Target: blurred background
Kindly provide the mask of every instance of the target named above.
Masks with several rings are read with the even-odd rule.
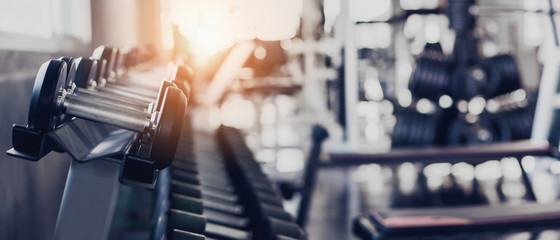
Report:
[[[300,183],[309,153],[311,126],[319,123],[328,130],[329,136],[322,153],[381,153],[401,148],[443,147],[487,144],[539,137],[558,145],[558,139],[548,138],[553,120],[543,122],[541,129],[533,124],[544,64],[559,53],[554,46],[556,27],[543,12],[559,7],[557,1],[535,0],[489,0],[467,1],[469,14],[453,18],[448,13],[454,11],[445,0],[238,0],[163,0],[151,1],[129,0],[0,0],[0,150],[11,148],[11,126],[25,123],[34,78],[41,63],[59,56],[87,56],[99,45],[126,47],[149,44],[156,50],[160,61],[176,61],[190,66],[194,72],[192,97],[193,126],[210,131],[222,125],[241,129],[255,157],[272,179],[285,183]],[[529,201],[527,186],[523,181],[521,172],[528,172],[537,202],[549,202],[557,200],[560,163],[547,159],[528,156],[522,159],[510,158],[494,159],[478,164],[464,162],[424,164],[412,161],[393,165],[377,164],[324,169],[319,174],[307,230],[311,239],[353,239],[350,220],[369,209],[381,206],[399,207],[486,204]],[[70,161],[69,157],[60,153],[52,153],[39,162],[27,162],[4,155],[0,162],[0,239],[51,239]],[[295,214],[299,198],[298,194],[285,202],[285,207]],[[114,232],[111,239],[127,239]],[[541,100],[557,102],[556,98]]]

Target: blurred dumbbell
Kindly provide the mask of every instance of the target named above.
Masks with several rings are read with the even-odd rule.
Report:
[[[259,165],[255,160],[251,153],[241,140],[239,135],[227,135],[228,148],[231,154],[229,154],[228,164],[232,172],[233,181],[240,187],[243,200],[249,206],[246,210],[252,221],[253,230],[254,228],[255,239],[304,239],[304,234],[300,227],[294,221],[291,215],[283,210],[281,197],[275,186],[262,171]]]
[[[102,104],[115,105],[137,110],[149,112],[159,111],[161,107],[163,95],[168,87],[175,87],[175,85],[168,81],[161,81],[161,85],[160,85],[157,98],[151,101],[135,99],[113,94],[108,94],[83,88],[77,86],[74,82],[85,82],[95,74],[97,66],[97,61],[95,60],[79,58],[75,59],[65,57],[58,59],[65,61],[68,67],[66,87],[67,94],[77,96],[81,96],[86,97],[91,100]]]
[[[126,59],[127,53],[120,49],[103,46],[96,48],[91,58],[99,61],[101,66],[97,72],[94,81],[88,81],[89,85],[87,86],[80,85],[79,87],[94,89],[99,92],[109,93],[113,94],[122,95],[146,101],[152,99],[158,92],[160,80],[165,79],[174,84],[188,96],[190,91],[188,82],[192,77],[192,72],[185,66],[180,67],[175,64],[170,63],[165,71],[162,70],[138,73],[132,72],[125,74],[126,70],[122,66],[120,59]]]
[[[203,235],[210,237],[219,239],[238,240],[252,239],[252,233],[250,232],[210,222],[205,218],[205,216],[180,210],[176,209],[171,209],[168,214],[169,221],[168,229],[169,227],[168,235],[173,235],[173,230],[176,229]],[[173,239],[174,235],[170,238]]]
[[[435,101],[437,101],[442,95],[447,94],[450,82],[451,75],[448,64],[443,55],[434,51],[430,51],[429,54],[425,54],[419,57],[416,61],[416,66],[414,71],[411,76],[409,83],[409,88],[412,94],[417,98],[426,98]]]
[[[172,162],[186,110],[186,98],[181,91],[173,87],[167,88],[162,99],[162,106],[160,112],[149,113],[117,106],[100,104],[85,97],[68,95],[65,89],[67,81],[67,64],[61,60],[50,60],[42,65],[37,75],[30,105],[28,124],[30,128],[45,132],[54,129],[58,120],[62,114],[108,124],[139,133],[143,136],[149,136],[151,147],[149,158],[154,160],[156,169],[164,168]]]
[[[453,121],[448,131],[448,139],[447,141],[449,145],[470,145],[510,141],[512,138],[510,125],[500,116],[489,114],[484,114],[479,116],[478,121],[470,123],[463,119],[458,118]]]
[[[395,114],[397,121],[395,125],[391,136],[392,140],[392,146],[427,146],[433,144],[435,141],[437,133],[437,128],[439,120],[438,116],[434,114],[424,114],[411,110],[405,109]]]
[[[221,202],[215,202],[210,199],[201,199],[173,193],[173,186],[169,187],[169,181],[170,177],[169,170],[165,169],[161,174],[156,189],[157,194],[156,201],[155,214],[157,226],[152,233],[152,239],[159,239],[162,233],[161,226],[168,225],[168,239],[177,239],[175,228],[193,233],[215,236],[221,239],[247,239],[251,236],[250,233],[242,230],[248,227],[249,219],[235,214],[229,214],[233,212],[239,213],[244,209],[240,206],[235,204],[225,204]],[[165,213],[168,209],[170,213]]]
[[[485,97],[489,98],[510,92],[521,88],[521,79],[520,75],[515,59],[512,55],[508,54],[500,54],[486,59],[486,65],[489,65],[499,76],[499,85],[494,92],[489,92]]]
[[[178,194],[172,194],[170,198],[171,204],[171,208],[189,212],[192,213],[203,215],[211,222],[240,229],[244,229],[248,227],[249,221],[247,218],[241,216],[243,208],[241,205],[233,204],[221,204],[217,202],[210,201]]]

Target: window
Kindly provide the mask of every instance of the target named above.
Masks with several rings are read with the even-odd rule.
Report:
[[[4,49],[45,52],[65,52],[75,50],[91,43],[91,13],[90,0],[0,0],[0,49]]]

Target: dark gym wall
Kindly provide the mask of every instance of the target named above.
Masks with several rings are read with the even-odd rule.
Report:
[[[12,123],[26,124],[29,101],[35,76],[40,65],[51,58],[57,58],[63,55],[70,56],[89,56],[94,47],[103,44],[108,44],[118,47],[133,46],[138,43],[158,44],[159,34],[150,34],[157,25],[153,23],[141,25],[141,22],[152,22],[152,17],[158,17],[157,9],[153,6],[160,1],[120,0],[91,0],[93,41],[91,45],[79,50],[62,53],[39,53],[5,50],[0,49],[0,157],[0,223],[0,239],[21,240],[31,239],[35,240],[52,239],[60,202],[63,192],[70,160],[66,155],[54,152],[37,162],[32,162],[7,156],[4,152],[11,147]]]
[[[27,111],[33,83],[36,72],[41,63],[55,56],[48,54],[43,54],[8,51],[0,51],[0,104],[0,152],[0,193],[0,239],[51,239],[44,236],[52,236],[68,167],[70,162],[68,158],[63,155],[56,153],[51,154],[37,163],[14,158],[8,156],[3,152],[11,147],[11,128],[13,123],[26,124],[27,120]]]

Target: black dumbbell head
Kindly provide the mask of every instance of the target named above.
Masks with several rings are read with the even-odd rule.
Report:
[[[76,76],[74,80],[74,85],[75,83],[76,87],[83,88],[88,88],[91,81],[95,81],[96,79],[98,65],[97,67],[97,60],[86,58],[80,58],[82,57],[75,59],[75,61],[77,65]]]
[[[186,98],[182,92],[178,89],[173,87],[168,87],[163,99],[163,104],[161,108],[159,121],[157,129],[155,133],[149,158],[154,160],[156,169],[162,169],[170,165],[174,158],[186,112]]]
[[[168,87],[176,87],[174,83],[167,81],[162,81],[158,92],[158,96],[156,100],[156,111],[160,111],[163,103],[163,98],[166,91]]]
[[[67,78],[67,66],[65,62],[61,60],[50,60],[43,64],[40,68],[36,78],[32,94],[28,117],[28,127],[44,132],[52,130],[56,127],[58,114],[57,107],[57,99],[60,92],[62,92],[65,86]]]
[[[74,59],[70,57],[61,57],[57,59],[65,62],[67,66],[67,77],[65,85],[66,88],[70,87],[73,84],[75,80],[77,69],[77,65]]]
[[[177,240],[204,240],[206,239],[204,235],[202,235],[194,233],[181,230],[177,229],[173,229],[172,236],[172,238],[170,239]]]
[[[114,48],[106,46],[100,46],[94,50],[93,55],[92,53],[92,58],[98,60],[105,60],[107,61],[106,65],[105,70],[103,73],[103,77],[106,79],[110,78],[114,73],[117,59],[117,52],[118,52],[117,48]]]

